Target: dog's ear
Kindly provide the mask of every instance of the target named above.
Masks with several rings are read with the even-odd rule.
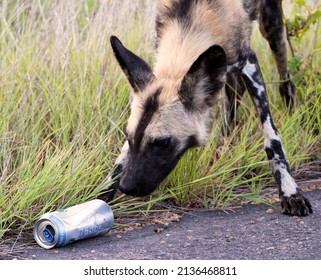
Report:
[[[187,73],[183,78],[179,92],[180,98],[186,109],[190,110],[195,109],[201,111],[207,107],[211,107],[214,105],[215,95],[220,92],[224,85],[225,84],[227,68],[227,59],[224,51],[219,45],[213,45],[200,55],[192,65]]]
[[[115,56],[123,71],[127,77],[130,84],[135,92],[143,91],[148,83],[150,83],[154,78],[151,68],[146,62],[124,47],[120,40],[115,36],[111,36],[110,40]]]

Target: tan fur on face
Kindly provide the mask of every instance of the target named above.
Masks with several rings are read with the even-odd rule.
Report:
[[[162,6],[169,8],[170,8],[173,2],[173,0],[161,0],[158,2],[160,2]]]
[[[156,79],[153,83],[148,86],[144,91],[139,93],[139,94],[132,92],[131,114],[128,120],[128,124],[127,128],[128,132],[134,134],[137,127],[139,121],[144,111],[144,106],[146,102],[157,90],[157,89],[162,88],[162,91],[159,97],[159,104],[160,108],[167,105],[178,101],[178,95],[172,93],[177,93],[179,89],[180,82],[173,83],[173,81],[165,80],[160,80]]]

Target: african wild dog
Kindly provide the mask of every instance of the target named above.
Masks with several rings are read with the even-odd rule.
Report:
[[[230,102],[229,110],[230,120],[234,118],[234,112],[245,89],[249,91],[263,127],[265,150],[270,161],[274,177],[279,187],[279,193],[283,213],[293,215],[307,215],[312,212],[311,204],[302,194],[290,173],[289,165],[280,136],[273,122],[269,107],[265,86],[256,55],[249,45],[253,20],[258,20],[261,32],[270,45],[281,80],[280,92],[287,105],[292,108],[295,99],[293,82],[291,82],[287,65],[287,52],[281,0],[159,0],[156,24],[156,60],[154,70],[143,60],[124,47],[115,36],[111,36],[111,43],[114,53],[132,88],[132,96],[131,111],[126,130],[127,139],[116,162],[117,168],[112,178],[121,173],[120,179],[111,186],[114,190],[119,186],[120,190],[126,194],[137,196],[143,196],[153,192],[162,181],[173,169],[183,154],[190,148],[203,145],[207,141],[213,117],[212,108],[216,102],[216,98],[224,88]],[[239,87],[232,90],[228,84]]]

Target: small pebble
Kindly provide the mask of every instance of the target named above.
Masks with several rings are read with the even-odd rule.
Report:
[[[269,251],[270,250],[274,250],[276,248],[274,247],[268,247],[265,249]]]
[[[266,210],[266,214],[273,214],[274,212],[275,211],[271,208],[270,208]]]
[[[163,228],[157,228],[153,230],[155,231],[153,232],[159,233],[163,231],[165,229]]]

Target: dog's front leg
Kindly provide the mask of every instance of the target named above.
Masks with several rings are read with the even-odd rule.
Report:
[[[128,141],[126,141],[123,146],[121,150],[121,152],[115,162],[115,167],[113,172],[111,176],[107,178],[107,180],[103,183],[104,189],[106,192],[102,193],[98,198],[108,202],[112,200],[119,186],[120,179],[120,175],[122,171],[123,167],[123,165],[127,157],[128,150],[129,148]]]
[[[241,74],[247,86],[257,110],[263,127],[265,150],[270,161],[274,177],[279,187],[279,194],[281,202],[282,212],[286,214],[298,216],[305,216],[312,212],[312,207],[308,199],[305,198],[298,187],[291,174],[289,164],[283,146],[281,138],[273,122],[269,107],[266,90],[261,71],[255,53],[251,53],[248,58],[241,71]]]

